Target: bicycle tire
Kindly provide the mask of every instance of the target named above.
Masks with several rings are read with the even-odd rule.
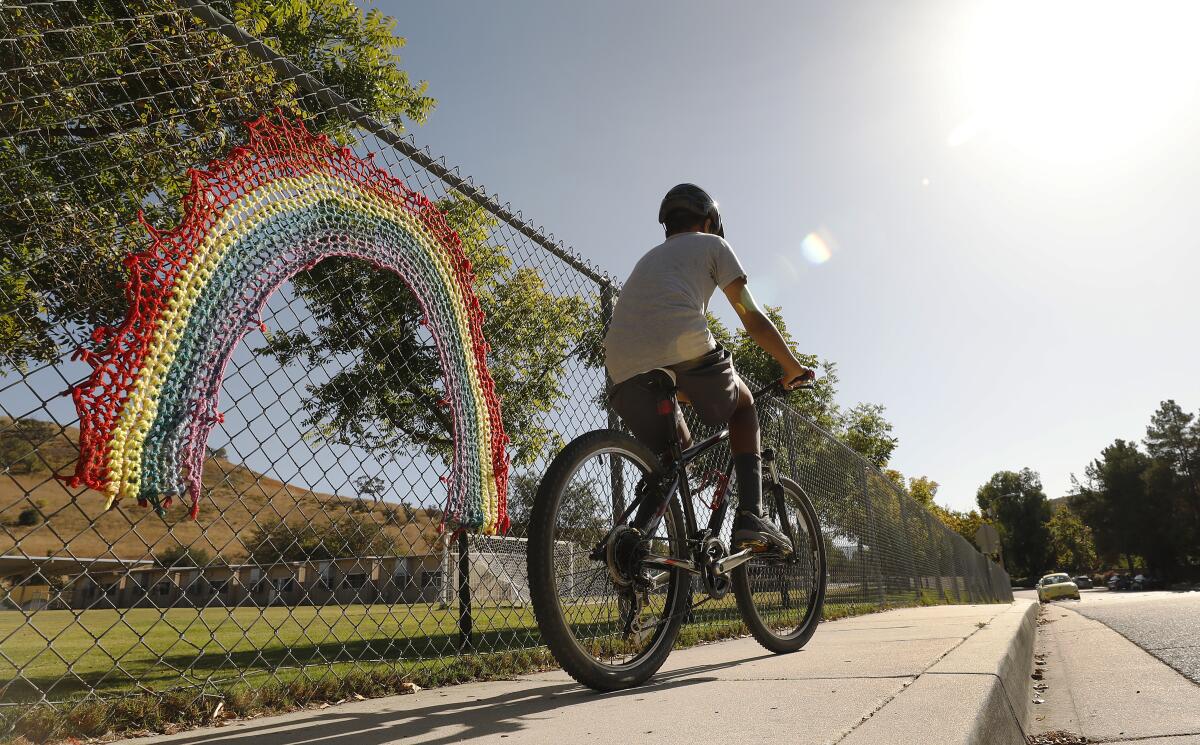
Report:
[[[821,619],[827,580],[827,559],[823,536],[815,510],[801,487],[790,479],[780,478],[785,494],[785,502],[795,510],[795,515],[806,522],[805,526],[792,525],[798,540],[805,540],[806,545],[797,547],[796,557],[810,570],[814,581],[809,589],[805,613],[795,626],[789,622],[790,632],[782,634],[775,631],[764,615],[754,592],[756,583],[760,588],[764,583],[761,576],[751,577],[753,572],[764,565],[752,561],[737,567],[732,573],[732,584],[740,614],[754,637],[763,647],[777,654],[791,653],[801,649],[813,635]],[[787,597],[786,588],[780,593],[783,598]]]
[[[580,683],[599,691],[620,690],[641,684],[650,678],[664,663],[677,637],[690,601],[690,579],[679,570],[670,571],[662,618],[646,649],[625,664],[611,665],[593,656],[576,637],[565,614],[555,570],[556,523],[562,497],[580,466],[596,455],[617,453],[627,457],[650,474],[659,467],[657,458],[643,445],[627,434],[612,430],[598,430],[580,436],[567,445],[551,463],[537,490],[530,522],[527,549],[528,574],[534,614],[543,640],[564,670]],[[685,528],[677,496],[672,498],[663,520],[673,555],[686,560]]]

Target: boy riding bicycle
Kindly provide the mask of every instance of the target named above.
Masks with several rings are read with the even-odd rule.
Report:
[[[689,401],[704,425],[728,426],[738,489],[738,508],[733,525],[733,547],[769,546],[790,552],[792,544],[780,529],[763,516],[759,424],[751,392],[734,369],[730,352],[715,342],[707,327],[706,310],[715,288],[721,287],[750,337],[782,366],[785,389],[812,380],[815,374],[796,359],[769,318],[759,310],[747,286],[746,275],[724,235],[717,203],[701,187],[683,183],[671,189],[661,202],[658,220],[665,227],[666,240],[645,254],[625,281],[604,342],[612,405],[633,434],[663,459],[674,426],[684,444],[690,443],[690,433],[677,407],[674,420],[658,413],[659,394],[652,383],[657,369],[666,370],[675,381],[680,401]],[[635,524],[642,525],[660,505],[650,498],[642,502]]]

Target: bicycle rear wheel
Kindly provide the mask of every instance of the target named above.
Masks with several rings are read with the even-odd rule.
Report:
[[[677,501],[674,497],[653,536],[643,536],[625,525],[598,555],[593,552],[631,501],[638,483],[656,475],[657,460],[647,448],[625,433],[603,430],[586,434],[571,442],[552,462],[537,491],[529,526],[528,571],[534,611],[543,639],[565,671],[582,684],[601,691],[622,689],[644,682],[662,666],[676,638],[690,602],[690,583],[681,571],[643,570],[638,557],[650,553],[687,560],[684,521]]]
[[[826,555],[824,542],[815,510],[799,485],[789,479],[780,478],[783,489],[783,511],[781,515],[777,503],[771,510],[781,526],[787,519],[795,542],[795,552],[787,558],[773,552],[763,553],[732,571],[732,583],[740,613],[756,640],[768,650],[778,653],[793,652],[802,648],[815,631],[821,618],[826,586]]]

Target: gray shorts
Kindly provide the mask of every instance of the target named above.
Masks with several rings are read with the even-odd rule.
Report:
[[[738,378],[733,366],[731,354],[719,344],[715,349],[697,358],[668,366],[676,374],[676,387],[689,398],[696,414],[704,424],[715,427],[728,422],[738,403]],[[656,453],[660,454],[666,451],[673,428],[683,424],[682,414],[677,407],[675,419],[658,413],[658,401],[662,394],[648,386],[653,373],[642,373],[613,386],[610,392],[611,405],[633,434]]]

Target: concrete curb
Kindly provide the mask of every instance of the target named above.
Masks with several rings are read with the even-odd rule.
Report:
[[[1018,599],[1013,605],[949,652],[842,741],[844,745],[893,745],[897,743],[928,743],[972,745],[1025,745],[1030,717],[1026,691],[1032,669],[1038,607],[1036,602]]]

